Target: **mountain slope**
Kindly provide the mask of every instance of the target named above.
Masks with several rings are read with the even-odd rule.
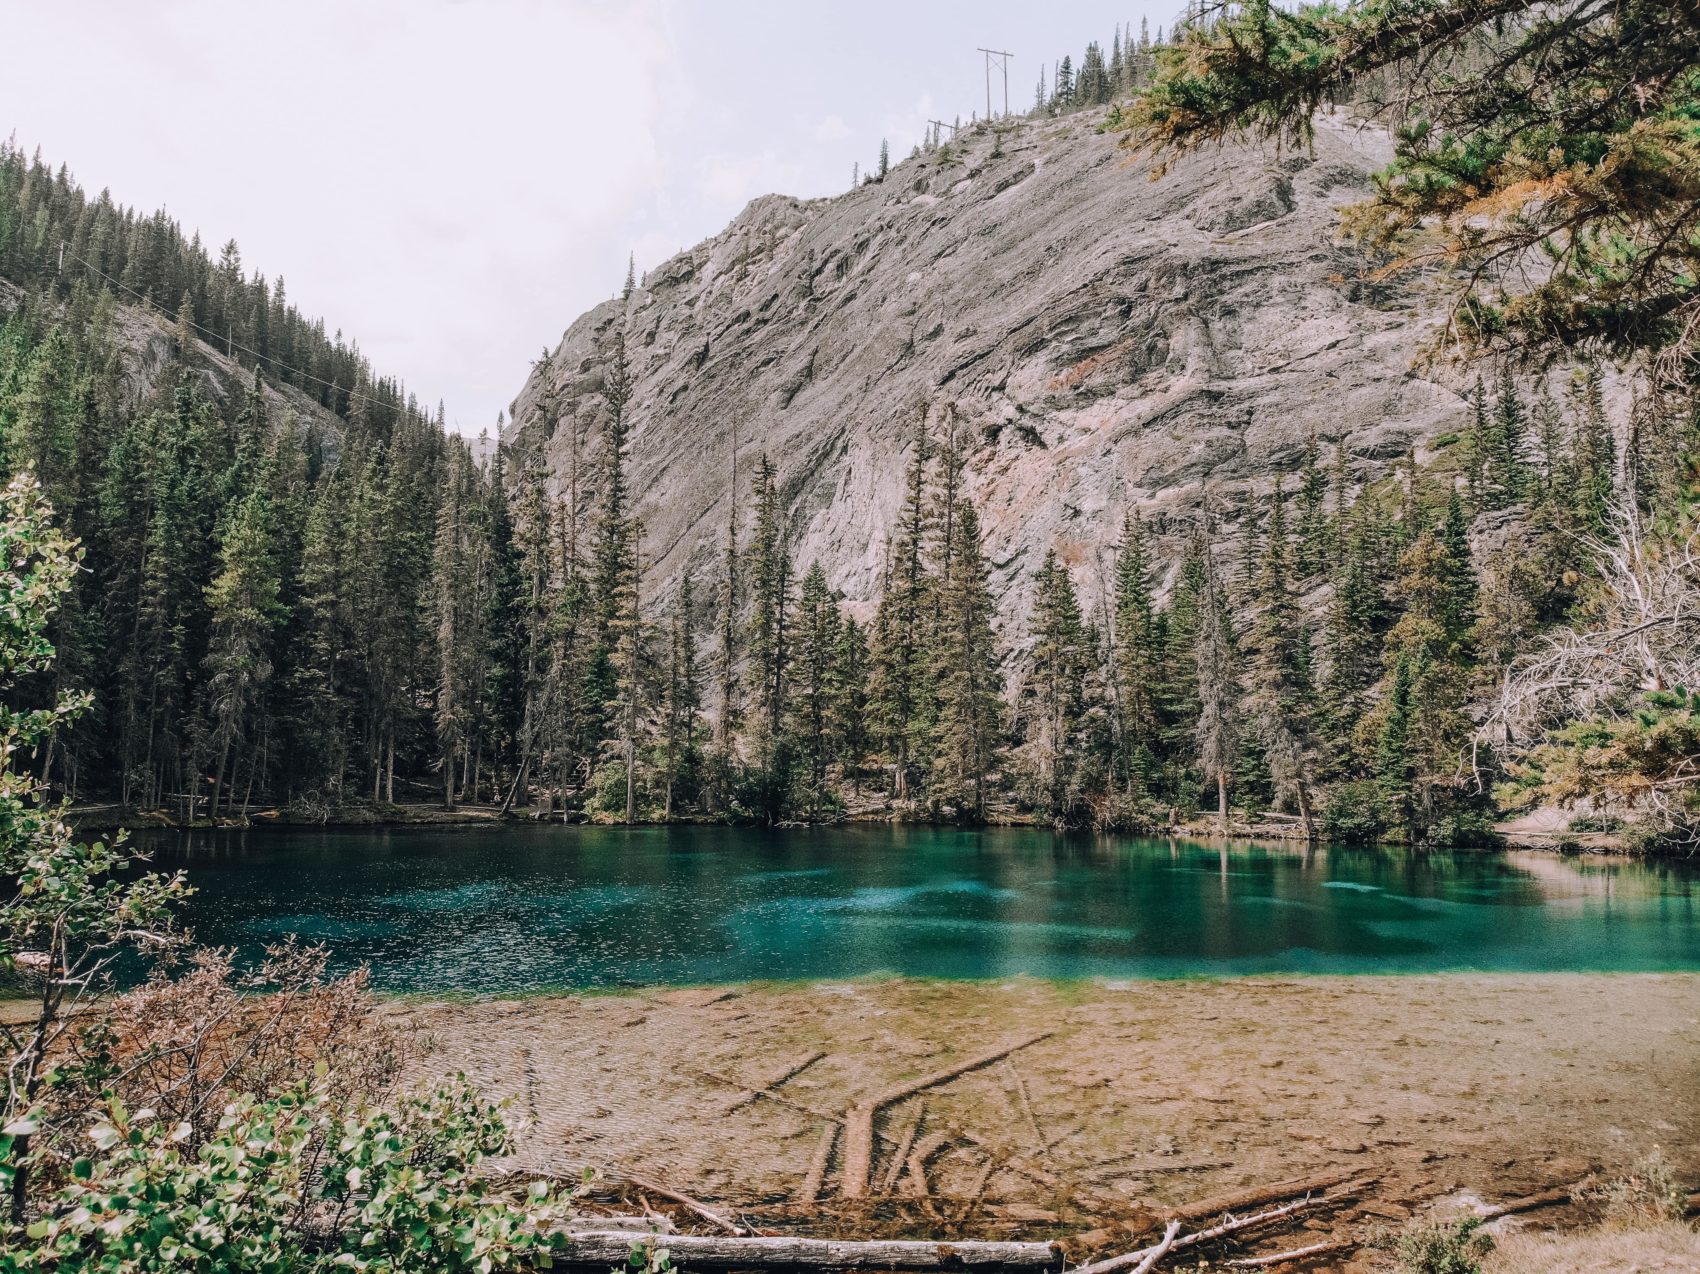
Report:
[[[1362,256],[1333,244],[1337,206],[1358,197],[1385,156],[1383,139],[1325,119],[1308,154],[1231,147],[1187,160],[1154,183],[1080,117],[975,130],[956,146],[897,165],[885,180],[830,199],[758,198],[722,233],[663,264],[628,299],[606,302],[576,320],[516,398],[506,441],[524,445],[548,433],[547,453],[559,473],[573,420],[586,429],[598,414],[606,348],[623,323],[635,384],[629,411],[631,472],[656,590],[668,592],[683,570],[708,581],[727,517],[734,430],[745,470],[763,448],[776,460],[799,572],[817,558],[854,609],[874,601],[919,412],[926,410],[936,433],[953,414],[966,442],[970,488],[981,511],[1001,621],[1024,632],[1030,579],[1051,546],[1070,562],[1088,598],[1099,592],[1095,555],[1118,537],[1125,509],[1143,509],[1160,535],[1176,536],[1206,499],[1230,522],[1247,490],[1298,466],[1311,430],[1326,445],[1343,435],[1360,478],[1463,416],[1457,390],[1411,371],[1427,328],[1409,293],[1378,296],[1360,281]]]
[[[114,303],[111,337],[121,361],[120,378],[128,409],[133,410],[152,396],[177,357],[177,336],[172,320],[154,310],[135,304]],[[212,344],[197,338],[191,355],[193,384],[215,403],[223,406],[247,393],[253,384],[253,373]],[[319,437],[334,447],[343,435],[344,419],[295,386],[262,377],[260,388],[270,420],[280,422],[293,412],[302,425],[314,427]],[[26,303],[27,291],[0,277],[0,323]],[[63,308],[57,301],[36,297],[34,303],[47,307],[43,316],[50,322],[61,316]]]

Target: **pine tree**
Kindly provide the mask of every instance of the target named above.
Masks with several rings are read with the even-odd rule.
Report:
[[[717,744],[723,760],[729,761],[740,717],[738,704],[739,614],[742,597],[742,581],[741,552],[738,535],[737,439],[733,436],[726,536],[723,552],[723,568],[720,599],[720,649],[719,654],[720,710],[717,722]]]
[[[936,805],[953,806],[964,819],[983,821],[989,798],[989,778],[996,761],[1001,733],[1001,682],[992,623],[994,611],[976,512],[966,499],[961,499],[949,524],[954,545],[950,570],[942,586],[934,678],[938,705],[929,791]]]
[[[794,714],[804,812],[810,820],[819,820],[829,800],[828,767],[833,755],[832,737],[834,688],[834,661],[842,635],[838,603],[828,584],[824,571],[814,562],[803,578],[797,607]]]
[[[1502,365],[1491,416],[1483,440],[1483,476],[1485,507],[1500,508],[1515,502],[1524,495],[1527,479],[1527,469],[1524,457],[1527,429],[1527,414],[1508,363]]]
[[[649,658],[648,635],[641,615],[641,523],[629,518],[626,523],[629,547],[624,557],[628,570],[614,584],[610,618],[609,668],[612,680],[612,696],[608,704],[612,735],[618,760],[624,772],[624,822],[629,825],[636,821],[638,792],[638,766],[641,743],[640,726],[644,712]]]
[[[1461,573],[1469,568],[1455,559],[1444,534],[1425,529],[1400,556],[1400,576],[1393,591],[1405,609],[1387,635],[1388,669],[1379,722],[1372,716],[1365,725],[1378,729],[1377,776],[1389,786],[1396,766],[1403,765],[1403,785],[1388,792],[1398,816],[1413,843],[1425,843],[1438,822],[1463,796],[1458,759],[1470,725],[1462,709],[1467,682],[1461,670],[1459,640],[1454,631]]]
[[[1314,835],[1311,796],[1315,781],[1316,747],[1313,732],[1313,699],[1309,629],[1290,575],[1284,491],[1278,477],[1272,499],[1262,567],[1257,588],[1260,611],[1253,630],[1253,704],[1260,738],[1278,794],[1291,797],[1297,805],[1307,839]]]
[[[1059,825],[1077,822],[1083,795],[1077,783],[1084,754],[1087,705],[1085,691],[1091,649],[1073,583],[1054,550],[1049,550],[1035,579],[1034,638],[1031,666],[1022,693],[1028,743],[1042,806]]]
[[[637,277],[635,267],[635,251],[629,255],[628,267],[622,287],[621,300],[629,300],[637,285]]]
[[[830,708],[831,716],[830,734],[835,755],[847,780],[855,781],[859,776],[870,746],[867,716],[870,659],[868,641],[862,626],[847,616],[839,629],[838,642],[833,655]]]
[[[1313,579],[1323,574],[1327,567],[1329,538],[1325,507],[1327,480],[1320,466],[1318,442],[1314,430],[1308,438],[1297,499],[1298,509],[1294,563],[1300,579]]]
[[[757,718],[764,736],[770,745],[783,734],[788,691],[787,678],[791,657],[788,627],[791,580],[789,559],[783,544],[782,514],[773,465],[765,453],[758,459],[753,494],[755,521],[749,552],[748,570],[751,587],[751,611],[747,639],[756,697]]]
[[[471,455],[464,446],[453,447],[439,504],[433,545],[431,594],[438,663],[435,726],[441,760],[445,808],[455,807],[457,761],[466,769],[481,710],[481,695],[487,674],[488,654],[484,624],[489,567],[487,545],[481,541],[479,513],[482,497]]]
[[[1489,492],[1488,481],[1490,455],[1494,449],[1493,426],[1485,385],[1478,375],[1470,399],[1470,420],[1464,436],[1464,460],[1468,491],[1472,502],[1477,507],[1488,507]]]
[[[875,624],[869,706],[876,741],[892,763],[894,794],[901,800],[910,796],[914,751],[928,688],[923,685],[932,665],[927,643],[933,582],[926,569],[926,552],[932,529],[925,479],[931,453],[924,412],[918,420],[907,476],[905,500],[888,553],[887,578]]]
[[[1196,631],[1193,645],[1199,706],[1195,732],[1199,764],[1207,781],[1215,785],[1220,829],[1224,836],[1228,830],[1228,785],[1238,760],[1240,727],[1238,707],[1240,696],[1235,645],[1226,590],[1218,576],[1208,543],[1202,536],[1194,543],[1193,556],[1202,568],[1196,589]]]
[[[1605,409],[1600,370],[1595,366],[1589,368],[1580,384],[1576,395],[1574,433],[1571,449],[1576,477],[1575,510],[1584,528],[1595,535],[1606,531],[1616,488],[1616,444]]]
[[[681,578],[668,633],[668,659],[662,709],[664,725],[663,749],[664,819],[673,819],[680,795],[690,795],[701,760],[697,736],[701,696],[697,667],[692,585],[688,574]]]
[[[1469,538],[1469,524],[1455,487],[1449,490],[1446,511],[1440,530],[1440,540],[1447,551],[1441,568],[1445,592],[1441,601],[1439,616],[1446,640],[1454,650],[1461,647],[1474,623],[1477,582],[1472,565]]]
[[[1065,54],[1054,75],[1054,85],[1053,102],[1056,109],[1060,111],[1067,111],[1074,105],[1076,96],[1071,58]]]
[[[221,531],[217,573],[205,591],[213,635],[205,662],[208,674],[206,710],[217,760],[208,813],[216,818],[234,747],[257,737],[256,722],[272,674],[271,641],[280,616],[279,578],[270,505],[263,491],[253,490],[233,507]]]
[[[882,138],[879,152],[877,174],[877,180],[883,182],[888,174],[890,166],[890,157],[888,139]]]
[[[1143,525],[1137,512],[1124,518],[1121,546],[1117,555],[1112,625],[1114,661],[1112,684],[1119,717],[1117,733],[1120,741],[1116,769],[1127,792],[1148,788],[1155,777],[1161,725],[1157,694],[1164,654],[1149,581],[1149,567]]]
[[[1334,591],[1329,603],[1325,644],[1327,657],[1325,725],[1336,754],[1343,759],[1352,751],[1354,732],[1368,708],[1368,697],[1381,672],[1382,635],[1386,611],[1380,567],[1381,558],[1375,527],[1361,501],[1343,521],[1347,528],[1345,545],[1335,571]]]

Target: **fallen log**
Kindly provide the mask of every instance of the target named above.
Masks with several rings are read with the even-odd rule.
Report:
[[[1321,1206],[1330,1200],[1323,1198],[1305,1198],[1265,1212],[1242,1218],[1231,1218],[1217,1225],[1182,1237],[1169,1244],[1167,1251],[1180,1251],[1208,1241],[1289,1217]],[[1148,1258],[1159,1244],[1111,1257],[1073,1269],[1067,1274],[1109,1274],[1139,1266]]]
[[[1135,1155],[1105,1160],[1086,1170],[1082,1175],[1090,1179],[1114,1175],[1136,1177],[1193,1172],[1212,1171],[1233,1166],[1233,1161],[1222,1159],[1185,1159],[1170,1157],[1139,1157]]]
[[[746,1236],[750,1232],[695,1198],[622,1170],[620,1174],[629,1184],[641,1190],[661,1196],[687,1209],[703,1219],[735,1236]]]
[[[1177,1220],[1171,1220],[1166,1227],[1164,1237],[1151,1248],[1148,1255],[1133,1272],[1133,1274],[1148,1274],[1156,1265],[1172,1248],[1181,1228],[1181,1223]]]
[[[844,1116],[845,1140],[842,1194],[849,1199],[866,1196],[872,1164],[874,1137],[873,1122],[882,1108],[996,1062],[1016,1051],[1048,1038],[1053,1032],[1043,1030],[925,1077],[894,1086],[849,1109]]]
[[[957,1139],[985,1152],[1005,1154],[1004,1166],[1041,1186],[1052,1189],[1059,1184],[1059,1177],[1019,1155],[1008,1154],[1005,1150],[967,1131],[956,1129],[952,1133]],[[776,1091],[763,1091],[757,1096],[776,1104],[842,1127],[846,1122],[842,1115],[817,1108]],[[709,1071],[699,1071],[699,1075],[709,1081],[741,1089],[745,1087],[741,1082]],[[885,1145],[896,1146],[899,1138],[881,1130],[875,1134],[877,1140]]]
[[[925,1198],[930,1192],[928,1184],[926,1166],[931,1159],[953,1140],[947,1132],[937,1132],[927,1136],[914,1145],[906,1159],[910,1185],[909,1193],[916,1197]]]
[[[817,1199],[824,1185],[833,1149],[838,1137],[839,1127],[836,1123],[827,1123],[817,1146],[804,1179],[796,1194],[796,1202],[809,1203]]]
[[[1357,1246],[1353,1241],[1344,1239],[1332,1239],[1296,1249],[1264,1256],[1229,1260],[1223,1263],[1230,1268],[1265,1268],[1312,1259],[1316,1257],[1350,1249]]]
[[[1339,1185],[1360,1175],[1361,1168],[1356,1167],[1321,1173],[1268,1185],[1248,1188],[1180,1206],[1168,1214],[1185,1222],[1195,1222],[1221,1215],[1234,1213],[1297,1196],[1310,1194]]]
[[[772,1090],[777,1088],[826,1056],[825,1052],[815,1051],[793,1060],[748,1085],[743,1093],[722,1107],[722,1116],[728,1116],[745,1106],[754,1102]]]
[[[922,1125],[925,1115],[925,1104],[923,1100],[897,1140],[896,1148],[880,1183],[879,1194],[891,1195],[907,1165],[908,1154]]]
[[[1005,1065],[1013,1080],[1021,1111],[1032,1134],[1036,1153],[1043,1156],[1047,1153],[1046,1139],[1037,1121],[1023,1076],[1014,1063],[1006,1060]]]
[[[980,1202],[992,1176],[998,1167],[997,1159],[987,1157],[977,1174],[970,1189],[968,1198],[957,1217],[957,1225],[966,1222]]]
[[[1060,1269],[1060,1248],[1048,1242],[972,1241],[943,1242],[883,1240],[849,1241],[789,1237],[734,1237],[656,1234],[653,1245],[666,1248],[675,1264],[708,1268],[764,1268],[942,1270],[971,1268]],[[638,1236],[626,1231],[576,1230],[568,1233],[571,1246],[565,1257],[570,1264],[624,1267]]]
[[[1477,1212],[1477,1216],[1484,1221],[1540,1208],[1569,1202],[1579,1186],[1573,1185],[1553,1189],[1488,1207]]]

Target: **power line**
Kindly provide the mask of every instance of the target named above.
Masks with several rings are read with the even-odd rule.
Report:
[[[978,48],[985,55],[986,100],[988,121],[992,118],[990,71],[993,57],[1000,59],[999,64],[1003,79],[1004,116],[1009,115],[1008,96],[1008,61],[1014,55],[1010,52],[994,50],[987,48]]]
[[[275,370],[280,369],[332,390],[346,393],[351,403],[358,399],[381,407],[394,407],[398,405],[321,378],[276,358],[231,341],[229,331],[222,336],[187,318],[186,323],[213,345],[221,341],[227,345],[227,358],[232,350],[240,350],[258,361],[269,364]],[[153,304],[147,295],[114,279],[97,266],[72,252],[61,242],[61,263],[66,257],[81,264],[113,287],[134,297],[146,307]]]

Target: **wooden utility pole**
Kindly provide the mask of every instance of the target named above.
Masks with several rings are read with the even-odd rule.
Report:
[[[987,114],[988,122],[993,118],[990,85],[990,73],[993,57],[998,58],[1003,80],[1003,115],[1007,116],[1009,112],[1008,99],[1008,59],[1013,56],[1011,52],[980,48],[978,50],[985,55],[985,67]]]

